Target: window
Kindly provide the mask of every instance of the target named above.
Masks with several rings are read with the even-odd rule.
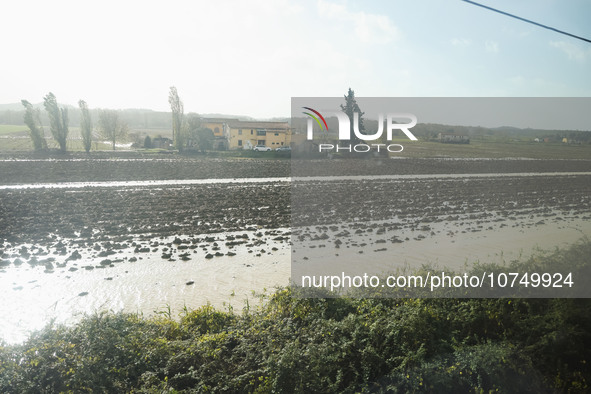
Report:
[[[278,136],[279,136],[279,133],[276,133],[273,135]]]
[[[239,129],[238,134],[238,135],[242,135],[242,129]]]
[[[238,140],[238,146],[242,146],[242,140]]]
[[[266,136],[266,130],[257,130],[257,135],[260,136]]]
[[[251,128],[250,133],[251,131],[251,135],[253,135],[253,130]]]
[[[219,134],[220,131],[219,127],[215,127],[214,134]]]
[[[258,140],[257,145],[266,145],[266,140]]]

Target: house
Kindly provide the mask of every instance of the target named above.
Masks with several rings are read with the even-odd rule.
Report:
[[[470,138],[466,135],[457,134],[451,133],[439,133],[438,136],[438,141],[442,143],[448,143],[469,144],[470,142]]]
[[[229,123],[228,146],[229,150],[244,149],[251,149],[257,145],[265,145],[273,149],[283,146],[289,146],[291,142],[291,130],[287,122],[251,121],[235,121]]]
[[[227,150],[228,148],[229,124],[232,123],[238,122],[238,119],[216,118],[201,118],[201,127],[211,129],[214,135],[213,150]]]

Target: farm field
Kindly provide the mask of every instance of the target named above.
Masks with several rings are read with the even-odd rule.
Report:
[[[71,321],[72,316],[102,308],[150,313],[167,304],[177,310],[187,304],[196,305],[210,301],[219,306],[231,301],[240,304],[250,292],[290,283],[290,239],[293,226],[305,225],[322,240],[323,252],[332,252],[335,233],[356,233],[354,237],[344,237],[345,247],[365,251],[367,260],[419,264],[438,261],[455,267],[481,259],[499,260],[501,252],[508,259],[528,254],[536,246],[553,247],[571,244],[590,231],[591,162],[586,160],[454,159],[387,159],[376,166],[374,161],[338,160],[303,161],[214,158],[140,154],[125,152],[113,155],[40,157],[28,155],[0,159],[0,243],[3,283],[12,302],[3,305],[5,315],[17,316],[16,311],[59,283],[53,297],[42,297],[47,303],[27,322],[5,321],[4,334],[19,339],[33,326],[39,328],[52,316],[60,321]],[[326,181],[288,182],[292,164],[300,176],[307,171],[314,176],[377,176],[368,195],[374,202],[361,210],[347,201],[363,201],[363,179],[352,182]],[[348,199],[329,198],[337,215],[323,216],[307,204],[339,193],[348,195]],[[131,298],[116,296],[124,288],[136,288]],[[521,243],[517,234],[538,234]],[[149,292],[156,283],[164,284],[158,292]],[[210,283],[223,283],[220,278],[234,278],[215,288]],[[511,244],[502,240],[510,229]],[[327,226],[337,226],[337,231],[329,231]],[[114,289],[107,298],[104,289]],[[455,251],[447,257],[443,250]]]
[[[570,145],[562,143],[539,143],[531,141],[503,141],[480,139],[472,139],[470,144],[444,144],[437,142],[432,142],[408,143],[408,141],[403,141],[404,151],[399,155],[405,157],[434,157],[479,158],[518,158],[547,159],[589,159],[591,156],[591,144],[574,145]]]
[[[27,155],[33,153],[33,145],[30,138],[27,126],[21,125],[0,125],[0,154],[23,154]],[[80,127],[69,126],[69,135],[66,146],[69,152],[85,152],[80,135]],[[112,150],[112,146],[109,142],[95,138],[92,147],[92,151],[97,151]],[[57,150],[59,146],[52,138],[48,127],[45,127],[45,138],[49,149]],[[129,149],[131,143],[126,137],[117,142],[118,149]]]
[[[336,254],[374,272],[434,263],[462,272],[476,263],[502,264],[547,256],[547,266],[581,264],[588,253],[588,246],[579,242],[591,233],[591,160],[502,158],[403,158],[375,160],[292,160],[264,158],[230,158],[127,152],[70,153],[65,155],[21,153],[5,153],[0,160],[0,286],[3,290],[1,340],[16,345],[0,347],[0,358],[6,360],[4,377],[25,375],[29,369],[14,363],[10,356],[24,340],[28,355],[55,347],[77,333],[112,331],[96,337],[119,342],[118,352],[129,348],[127,333],[137,333],[146,339],[144,352],[163,355],[166,373],[150,362],[140,370],[157,371],[163,380],[172,369],[173,354],[195,357],[169,348],[180,338],[190,342],[192,322],[222,319],[195,340],[205,343],[219,331],[269,334],[269,343],[293,340],[261,326],[272,320],[282,334],[290,330],[282,322],[306,322],[318,313],[324,325],[340,324],[340,318],[318,309],[320,303],[328,308],[352,308],[364,322],[371,322],[383,307],[395,314],[407,310],[409,315],[400,320],[401,327],[413,328],[411,316],[429,304],[436,323],[441,316],[456,316],[467,326],[460,331],[488,338],[487,360],[493,353],[520,364],[525,355],[511,353],[493,335],[456,310],[484,310],[491,316],[510,315],[502,325],[505,341],[517,325],[531,325],[530,319],[554,319],[547,313],[585,314],[565,300],[542,307],[544,315],[515,314],[549,300],[439,300],[348,300],[299,300],[282,288],[320,257],[327,268]],[[191,386],[182,367],[165,385],[178,389]],[[569,384],[585,384],[577,369],[567,369]],[[496,359],[490,373],[508,373],[514,370]],[[75,372],[87,382],[103,369]],[[233,344],[220,344],[231,356],[225,363],[238,357]],[[461,345],[453,356],[461,358],[464,351],[479,351],[471,345]],[[480,362],[471,360],[469,365],[457,364],[467,375]],[[120,387],[158,384],[134,379]],[[418,372],[416,379],[426,382],[438,374]],[[180,337],[156,333],[173,326]],[[231,385],[248,391],[249,384],[237,379]],[[547,380],[539,387],[563,387]],[[147,342],[160,341],[156,353]],[[112,362],[97,356],[105,369]],[[42,360],[33,370],[50,367]],[[212,363],[205,353],[198,363]],[[279,372],[270,372],[281,386]],[[473,387],[482,387],[482,383],[460,383]],[[85,339],[77,349],[93,344]],[[547,255],[558,247],[566,252]],[[450,331],[442,326],[438,337]],[[239,346],[251,346],[241,337]],[[113,323],[124,331],[109,329]],[[300,307],[310,314],[302,318]],[[489,322],[497,328],[497,317]],[[542,329],[538,336],[551,335]],[[72,353],[63,360],[79,357]]]
[[[12,135],[16,134],[23,135],[28,135],[28,130],[27,126],[21,125],[0,125],[0,136]]]

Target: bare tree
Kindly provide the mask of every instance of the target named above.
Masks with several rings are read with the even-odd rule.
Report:
[[[84,148],[87,153],[90,151],[92,143],[92,122],[90,113],[88,109],[87,103],[83,100],[79,100],[79,105],[81,112],[81,135],[83,143]]]
[[[119,112],[114,110],[99,110],[99,128],[102,136],[112,142],[112,147],[114,151],[116,148],[116,140],[123,137],[127,134],[128,130],[127,124],[119,119]]]
[[[22,105],[25,107],[24,122],[28,126],[29,130],[29,134],[33,143],[33,146],[36,151],[47,149],[47,143],[44,136],[44,132],[43,127],[40,120],[40,111],[38,108],[34,108],[31,103],[26,100],[21,100]]]
[[[66,143],[69,130],[68,129],[68,113],[66,108],[59,108],[55,95],[51,92],[46,96],[44,98],[44,106],[48,114],[50,121],[50,129],[53,136],[57,143],[59,144],[61,152],[66,152]]]
[[[182,102],[179,97],[176,87],[172,86],[174,87],[170,87],[169,99],[169,103],[171,107],[172,115],[172,122],[173,142],[176,148],[181,152],[183,151],[185,143],[185,130],[186,128],[184,122],[184,107]]]

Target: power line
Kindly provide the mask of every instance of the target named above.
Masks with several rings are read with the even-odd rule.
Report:
[[[552,27],[523,18],[503,11],[469,0],[461,0],[463,1],[483,8],[505,15],[525,22],[533,24],[537,26],[557,32],[577,39],[591,43],[591,40],[586,38],[575,35]]]

